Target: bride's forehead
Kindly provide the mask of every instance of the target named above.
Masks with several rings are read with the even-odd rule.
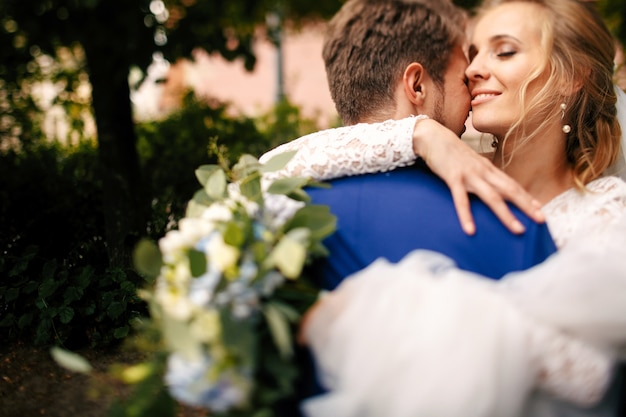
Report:
[[[516,2],[499,5],[493,8],[476,17],[468,32],[468,37],[471,43],[481,41],[485,41],[497,36],[508,35],[525,39],[532,38],[539,39],[541,35],[541,25],[542,19],[538,18],[546,11],[540,6],[532,3]]]

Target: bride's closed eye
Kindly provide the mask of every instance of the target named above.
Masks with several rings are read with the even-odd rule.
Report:
[[[505,50],[507,51],[498,52],[496,55],[500,58],[508,58],[513,56],[518,52],[515,50]]]

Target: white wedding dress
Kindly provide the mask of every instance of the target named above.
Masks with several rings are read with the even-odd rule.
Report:
[[[539,266],[492,281],[455,268],[450,260],[441,255],[423,250],[413,252],[396,265],[380,260],[346,280],[337,290],[327,296],[330,300],[309,324],[306,336],[317,363],[320,377],[330,393],[305,401],[303,409],[307,417],[365,417],[504,417],[611,416],[609,407],[588,408],[599,401],[607,386],[614,361],[625,358],[626,346],[626,183],[616,176],[606,176],[588,184],[588,193],[568,190],[542,208],[559,251]],[[299,149],[282,175],[303,175],[322,180],[349,175],[382,171],[413,164],[412,134],[415,117],[376,124],[364,124],[318,132],[282,146],[262,156],[261,161],[286,150]]]

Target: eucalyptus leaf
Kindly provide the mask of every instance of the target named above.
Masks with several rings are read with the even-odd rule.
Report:
[[[315,240],[320,240],[333,233],[336,228],[336,217],[330,212],[330,208],[328,206],[318,205],[307,205],[298,210],[290,220],[285,224],[284,229],[287,231],[296,228],[306,228],[311,230],[311,238]]]
[[[295,191],[300,189],[307,184],[309,180],[304,177],[288,177],[275,180],[268,188],[268,193],[274,194],[278,194],[287,195]]]
[[[204,188],[208,196],[213,199],[218,200],[223,198],[225,194],[227,183],[226,179],[226,175],[223,170],[219,169],[213,172],[209,177],[206,182]]]
[[[261,187],[261,176],[258,172],[254,172],[242,179],[240,185],[240,191],[248,200],[259,203],[262,203],[262,196],[263,198]]]
[[[271,302],[267,302],[263,309],[263,312],[275,344],[283,358],[288,358],[292,357],[293,353],[292,341],[289,323],[289,321],[285,315]]]
[[[253,156],[249,154],[243,154],[233,168],[233,176],[237,179],[242,179],[248,176],[254,172],[258,172],[262,165],[259,163],[258,159]]]
[[[310,203],[311,199],[309,195],[302,189],[295,189],[286,196],[296,201],[302,201],[300,202]]]
[[[301,316],[296,309],[289,305],[285,303],[277,301],[274,301],[270,303],[283,314],[290,322],[295,323],[299,320]]]
[[[245,241],[245,234],[242,224],[234,221],[229,221],[226,225],[225,229],[223,233],[223,239],[226,244],[239,248],[242,246]]]
[[[162,258],[161,253],[157,245],[152,241],[148,239],[142,239],[136,246],[133,252],[133,263],[139,274],[151,280],[157,277],[160,271],[162,264]]]
[[[195,218],[199,218],[202,214],[207,208],[208,204],[204,204],[200,203],[194,199],[189,201],[186,208],[185,217]],[[206,195],[206,191],[202,190],[202,194]]]
[[[241,320],[233,317],[229,309],[224,309],[220,311],[220,323],[222,327],[222,338],[224,345],[228,350],[236,355],[244,367],[253,367],[257,359],[258,335],[255,330],[256,326],[254,320]]]
[[[210,165],[203,165],[196,169],[195,173],[196,177],[202,186],[204,187],[212,174],[216,171],[222,169],[217,165],[212,164]]]
[[[265,173],[277,171],[283,169],[287,164],[295,155],[297,153],[297,149],[293,151],[288,151],[280,153],[276,155],[271,158],[264,164],[263,164],[259,170],[260,172]]]
[[[89,362],[84,358],[77,354],[63,349],[59,347],[52,347],[50,351],[51,355],[56,362],[61,366],[70,371],[79,373],[83,373],[87,374],[93,369]]]
[[[207,207],[216,201],[214,198],[210,197],[204,189],[200,189],[202,190],[198,190],[193,196],[191,200],[200,205],[202,205]]]
[[[202,252],[191,248],[188,252],[189,264],[192,277],[196,278],[202,276],[207,270],[207,262],[206,255]]]

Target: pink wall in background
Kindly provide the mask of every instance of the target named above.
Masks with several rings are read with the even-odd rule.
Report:
[[[203,51],[198,51],[195,55],[195,62],[186,61],[173,65],[168,76],[162,104],[165,108],[175,105],[176,97],[175,91],[185,86],[193,88],[199,96],[211,96],[231,103],[234,109],[251,116],[266,112],[274,103],[277,93],[277,49],[267,40],[259,40],[254,47],[257,60],[254,72],[246,72],[241,61],[229,62],[217,55],[209,55]],[[328,89],[323,61],[321,56],[323,32],[323,26],[319,25],[296,32],[286,33],[283,37],[283,67],[284,91],[291,102],[301,107],[305,117],[315,117],[323,128],[336,120],[336,112]]]

